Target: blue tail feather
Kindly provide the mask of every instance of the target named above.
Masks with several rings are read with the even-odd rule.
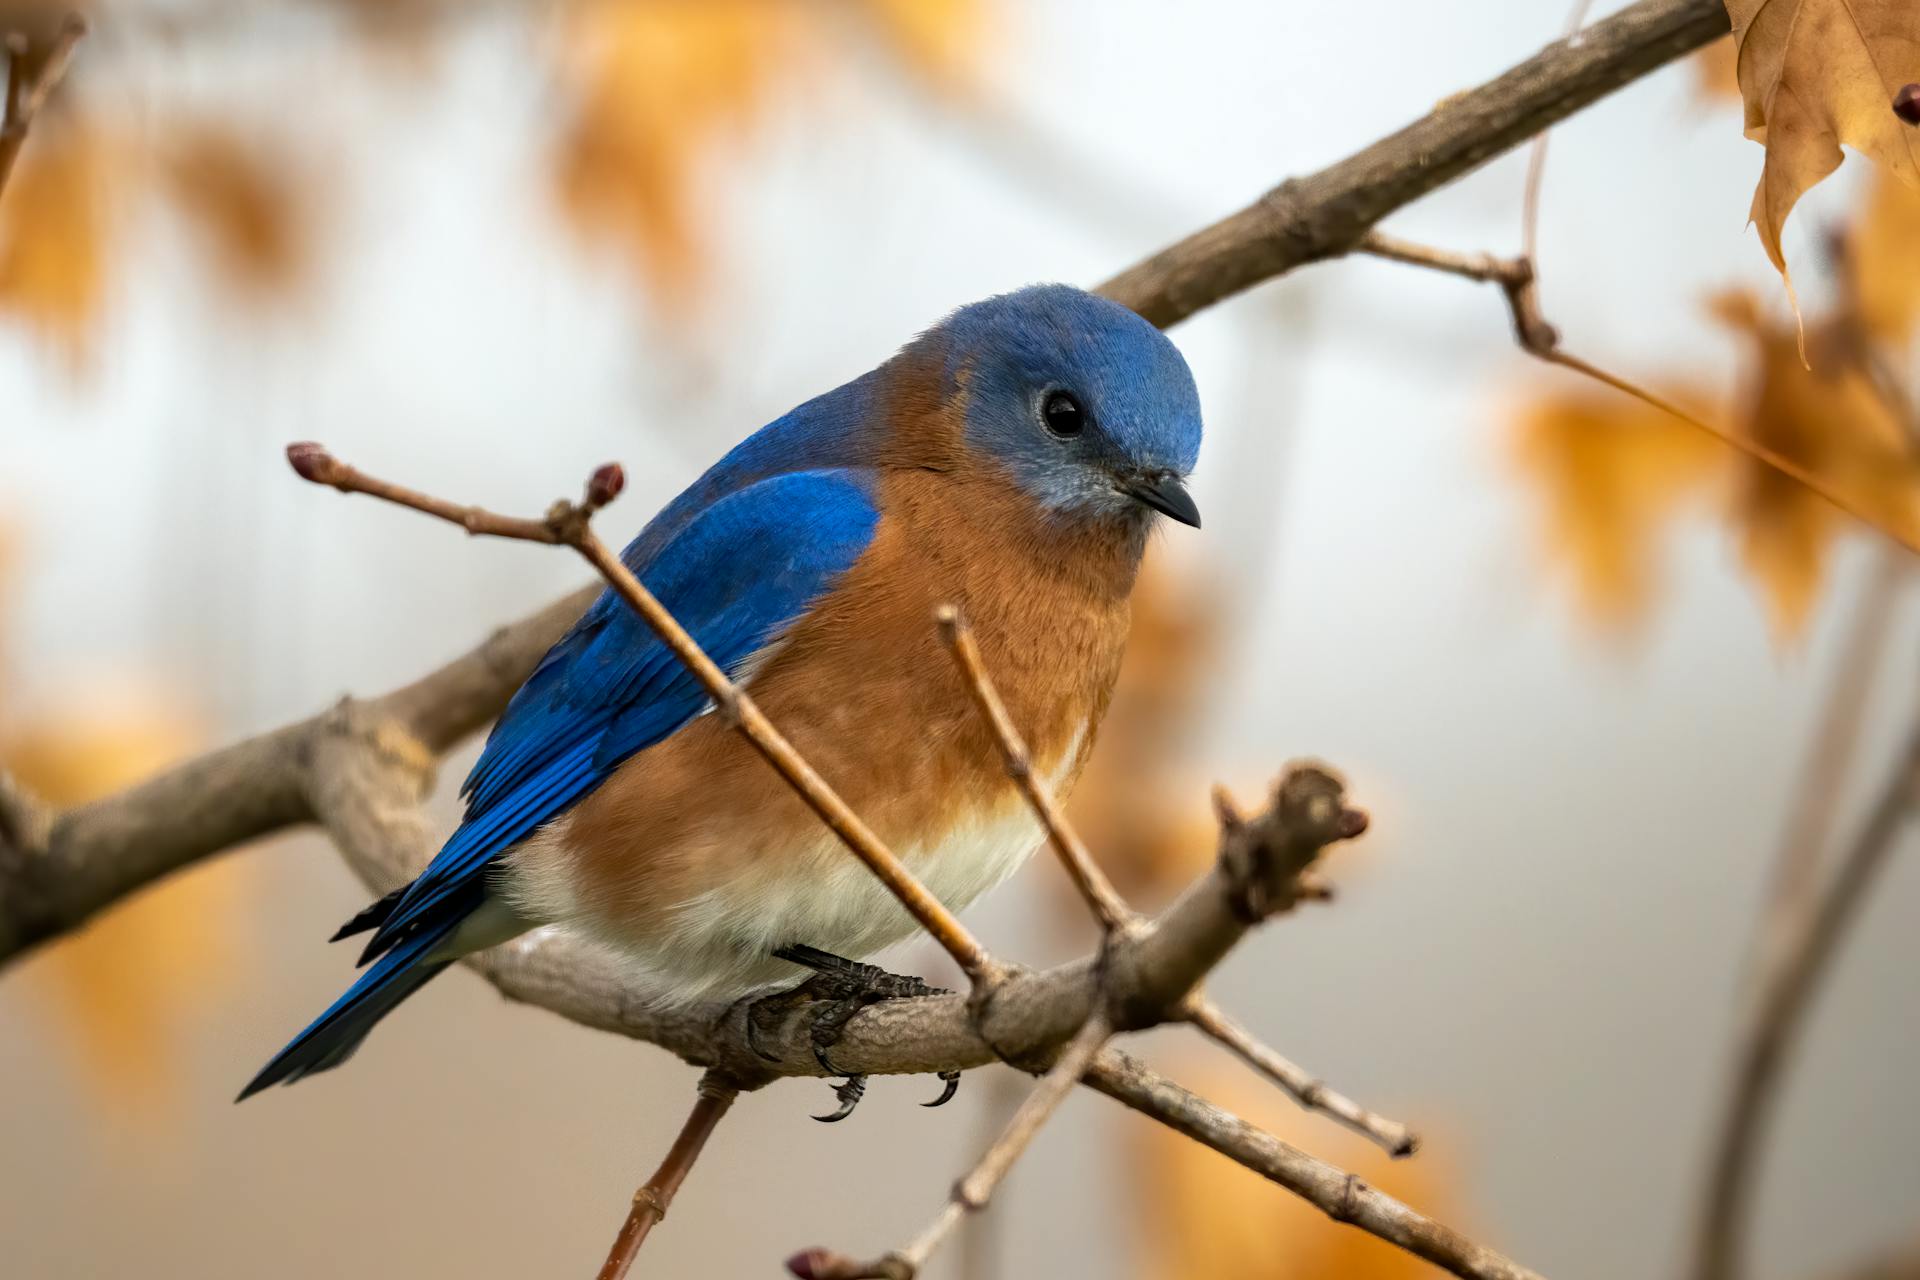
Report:
[[[304,1076],[337,1067],[350,1057],[378,1021],[446,967],[452,961],[424,959],[461,923],[457,916],[436,927],[425,928],[405,938],[362,975],[350,989],[274,1057],[243,1089],[235,1101],[242,1101],[272,1085],[295,1082]]]

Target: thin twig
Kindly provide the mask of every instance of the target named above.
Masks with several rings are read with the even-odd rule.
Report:
[[[1915,555],[1920,555],[1920,539],[1881,522],[1806,467],[1754,439],[1703,420],[1661,396],[1559,348],[1558,331],[1545,320],[1538,307],[1534,266],[1525,258],[1503,259],[1483,254],[1462,254],[1423,245],[1371,231],[1354,248],[1358,252],[1475,281],[1497,283],[1507,299],[1518,346],[1530,356],[1571,370],[1635,398],[1691,426],[1808,489],[1837,510]]]
[[[1920,799],[1920,725],[1916,725],[1856,838],[1822,893],[1800,899],[1801,911],[1772,971],[1765,975],[1750,1020],[1738,1037],[1732,1085],[1715,1141],[1692,1273],[1696,1280],[1732,1280],[1743,1273],[1742,1242],[1762,1147],[1788,1053],[1842,940]]]
[[[506,517],[474,507],[461,506],[375,478],[340,462],[316,443],[290,445],[288,459],[301,478],[340,490],[380,498],[456,524],[473,534],[572,546],[640,616],[705,689],[726,719],[762,756],[977,984],[998,972],[987,952],[949,910],[934,897],[831,787],[592,530],[589,517],[620,493],[625,478],[617,464],[607,464],[594,472],[582,504],[556,503],[542,520]]]
[[[1304,1107],[1322,1113],[1375,1142],[1396,1158],[1410,1156],[1418,1150],[1420,1138],[1405,1125],[1374,1113],[1328,1087],[1326,1083],[1264,1044],[1207,998],[1195,992],[1183,1006],[1184,1017],[1191,1025],[1287,1091]]]
[[[1528,165],[1523,190],[1522,213],[1522,258],[1531,263],[1538,262],[1537,238],[1541,198],[1548,147],[1551,129],[1543,129],[1534,137],[1529,150]],[[1563,32],[1563,40],[1572,42],[1584,24],[1592,0],[1575,0]]]
[[[1111,1046],[1100,1055],[1084,1076],[1088,1086],[1212,1149],[1313,1204],[1335,1222],[1349,1224],[1467,1280],[1544,1280],[1535,1272],[1366,1184],[1356,1175],[1299,1150],[1155,1072]]]
[[[1008,776],[1015,782],[1035,812],[1071,880],[1108,935],[1129,928],[1139,919],[1100,869],[1048,787],[1033,766],[1030,752],[987,673],[970,627],[956,607],[943,605],[936,613],[939,634],[950,651],[979,712],[997,741]]]
[[[1879,555],[1846,629],[1833,670],[1832,683],[1804,760],[1799,785],[1775,859],[1750,968],[1750,995],[1762,990],[1766,975],[1775,972],[1792,941],[1803,906],[1817,888],[1819,869],[1859,737],[1859,731],[1893,628],[1898,591],[1910,568],[1902,558],[1890,552]]]
[[[735,1101],[739,1090],[710,1071],[699,1081],[697,1101],[658,1169],[635,1193],[631,1207],[608,1256],[597,1275],[597,1280],[623,1280],[651,1229],[665,1217],[682,1183],[703,1151],[710,1136]]]
[[[955,1183],[949,1199],[931,1223],[906,1246],[873,1260],[859,1261],[826,1249],[810,1250],[788,1261],[789,1270],[806,1280],[913,1280],[929,1258],[965,1216],[983,1210],[1012,1166],[1079,1081],[1114,1032],[1104,1013],[1096,1012],[1080,1029],[1023,1102],[998,1137],[965,1176]]]
[[[35,69],[29,39],[19,31],[5,34],[6,78],[4,89],[4,110],[0,110],[0,193],[3,193],[26,137],[39,110],[64,77],[75,47],[88,31],[87,21],[78,14],[66,14]]]

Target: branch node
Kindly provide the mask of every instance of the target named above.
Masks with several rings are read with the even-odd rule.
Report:
[[[1287,910],[1316,890],[1302,890],[1301,879],[1329,844],[1357,837],[1368,828],[1367,814],[1344,804],[1344,784],[1321,765],[1305,763],[1290,766],[1276,787],[1270,810],[1251,822],[1223,823],[1220,859],[1227,880],[1232,911],[1243,923],[1254,924]]]

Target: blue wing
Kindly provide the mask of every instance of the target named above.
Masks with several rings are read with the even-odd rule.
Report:
[[[706,709],[711,699],[631,608],[608,590],[546,656],[507,706],[463,788],[466,818],[422,875],[399,897],[369,942],[363,964],[421,928],[470,911],[485,893],[483,871],[492,860],[605,780],[626,758],[671,735]],[[794,621],[851,566],[870,543],[879,515],[859,472],[831,470],[781,474],[721,497],[638,565],[632,558],[648,541],[644,532],[622,557],[723,670],[736,671]]]

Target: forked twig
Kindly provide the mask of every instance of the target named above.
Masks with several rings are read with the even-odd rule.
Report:
[[[653,1226],[664,1219],[680,1187],[704,1149],[709,1137],[737,1098],[737,1088],[708,1071],[699,1082],[697,1100],[681,1130],[655,1173],[636,1192],[628,1215],[596,1280],[623,1280]]]
[[[1182,1008],[1186,1022],[1287,1091],[1302,1107],[1322,1113],[1375,1142],[1396,1158],[1411,1156],[1419,1149],[1419,1137],[1405,1125],[1374,1113],[1327,1086],[1325,1082],[1265,1045],[1207,998],[1195,992]]]

